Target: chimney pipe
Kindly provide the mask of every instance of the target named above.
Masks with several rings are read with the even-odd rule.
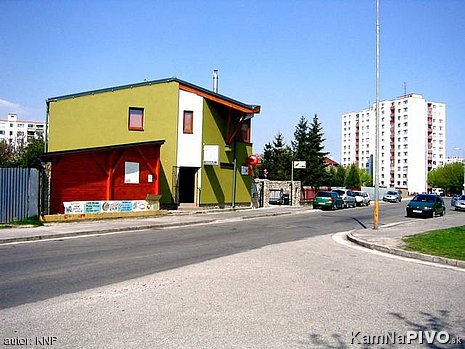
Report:
[[[213,91],[214,93],[218,93],[218,70],[214,69],[216,70],[213,70]]]

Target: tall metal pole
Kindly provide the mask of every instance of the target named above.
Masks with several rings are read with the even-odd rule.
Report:
[[[294,205],[293,204],[293,183],[294,167],[294,162],[292,159],[291,164],[291,182],[290,189],[291,187],[290,200],[290,206]]]
[[[380,37],[380,6],[379,1],[381,0],[376,0],[376,100],[375,123],[375,153],[374,176],[375,174],[374,183],[375,190],[374,197],[374,220],[373,229],[377,230],[379,227],[379,122],[380,88]]]

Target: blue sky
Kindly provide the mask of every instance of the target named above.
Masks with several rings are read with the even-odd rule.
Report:
[[[359,110],[375,101],[376,0],[257,0],[207,1],[185,0],[160,1],[84,0],[76,1],[0,0],[0,118],[4,120],[9,112],[16,112],[24,120],[45,120],[45,100],[49,97],[174,76],[205,88],[212,88],[212,69],[219,69],[219,93],[243,102],[262,105],[262,112],[254,118],[253,131],[254,151],[259,153],[280,131],[289,145],[299,119],[303,115],[309,120],[318,113],[326,137],[325,148],[340,161],[340,118],[342,113]],[[447,104],[447,155],[463,155],[455,147],[465,147],[465,0],[381,0],[381,99],[392,99],[404,94],[404,81],[408,91],[422,94],[426,99]]]

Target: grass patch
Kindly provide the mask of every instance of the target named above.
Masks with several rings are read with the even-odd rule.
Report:
[[[40,220],[38,216],[34,216],[18,221],[13,221],[7,224],[4,224],[0,225],[0,229],[3,228],[8,228],[20,226],[24,225],[41,226],[43,225],[42,221]]]
[[[403,238],[403,240],[406,244],[405,249],[431,255],[438,256],[460,260],[465,260],[465,226],[438,230]]]

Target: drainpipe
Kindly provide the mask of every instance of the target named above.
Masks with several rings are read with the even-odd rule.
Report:
[[[234,137],[233,148],[234,146],[233,153],[233,182],[232,201],[232,206],[233,210],[235,208],[236,200],[236,177],[237,167],[236,148],[236,134]]]

